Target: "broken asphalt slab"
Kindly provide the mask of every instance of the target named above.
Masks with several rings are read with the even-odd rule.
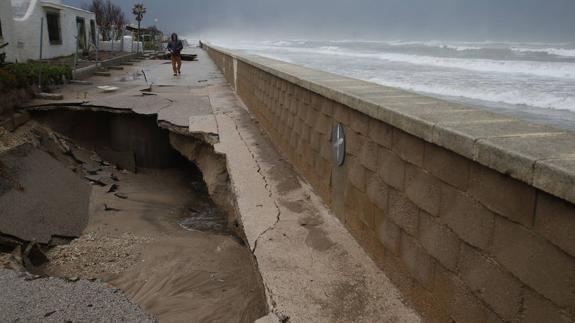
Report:
[[[88,222],[88,210],[91,188],[88,183],[70,170],[63,166],[49,155],[29,144],[24,144],[0,154],[0,233],[26,241],[34,241],[44,244],[49,244],[53,236],[66,237],[77,237],[82,233]]]

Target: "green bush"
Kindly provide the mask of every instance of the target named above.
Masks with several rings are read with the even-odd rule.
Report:
[[[0,89],[23,88],[38,85],[40,71],[42,76],[42,82],[41,86],[45,88],[51,85],[56,85],[61,84],[67,79],[72,79],[72,70],[70,66],[66,65],[51,65],[46,63],[34,62],[28,63],[20,63],[4,65],[0,69]]]

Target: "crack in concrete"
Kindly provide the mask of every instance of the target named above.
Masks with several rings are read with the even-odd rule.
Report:
[[[282,313],[278,311],[276,301],[274,300],[274,296],[272,291],[270,289],[266,284],[263,284],[269,298],[269,302],[272,308],[270,309],[270,313],[274,315],[277,318],[278,322],[289,322],[289,317]]]
[[[267,178],[265,174],[263,174],[262,168],[256,157],[254,152],[250,148],[247,142],[241,133],[241,132],[234,116],[229,112],[223,112],[223,114],[230,118],[233,121],[235,129],[238,134],[239,138],[241,139],[252,158],[257,167],[257,172],[262,178],[265,184],[265,189],[268,193],[268,197],[273,201],[274,206],[276,210],[276,219],[274,223],[259,234],[257,238],[255,239],[253,249],[252,247],[252,252],[254,256],[258,245],[258,241],[267,233],[274,229],[279,222],[281,218],[281,211],[277,202],[274,198],[272,190],[270,189],[270,185]]]

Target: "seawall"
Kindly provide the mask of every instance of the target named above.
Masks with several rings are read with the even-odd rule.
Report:
[[[402,291],[408,300],[426,317],[433,321],[492,322],[521,320],[525,322],[572,322],[575,317],[575,173],[575,135],[564,131],[400,90],[261,57],[202,44],[208,53],[277,147],[313,187],[378,265]],[[336,167],[332,155],[331,131],[337,123],[342,124],[345,134],[345,162]]]

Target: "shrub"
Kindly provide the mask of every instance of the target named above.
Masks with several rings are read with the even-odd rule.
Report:
[[[0,68],[0,90],[4,89],[8,89],[17,88],[17,82],[15,76],[6,70],[2,68]]]
[[[64,80],[72,78],[72,70],[70,66],[66,65],[51,65],[46,63],[34,62],[28,63],[19,63],[6,65],[0,68],[0,88],[6,89],[15,88],[24,88],[30,86],[38,85],[39,81],[39,74],[41,71],[42,77],[42,82],[41,87],[45,88],[51,85],[63,84]]]

